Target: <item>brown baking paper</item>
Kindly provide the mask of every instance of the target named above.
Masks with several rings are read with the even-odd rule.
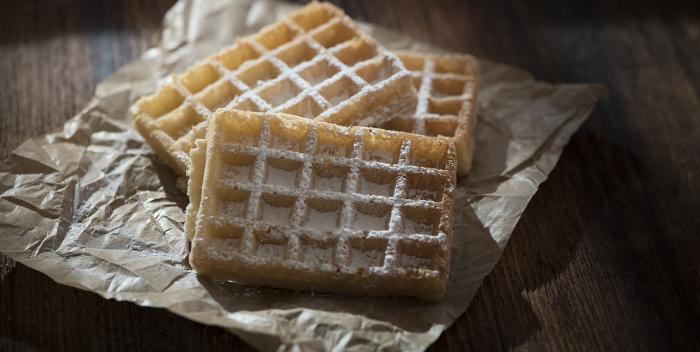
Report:
[[[592,85],[552,85],[535,81],[527,72],[482,60],[476,145],[477,153],[472,173],[460,182],[456,195],[454,254],[449,290],[445,302],[430,304],[408,299],[374,299],[250,287],[230,282],[214,282],[194,274],[187,261],[189,246],[182,229],[187,198],[176,190],[176,176],[158,160],[132,127],[127,109],[137,97],[154,91],[167,73],[178,72],[243,34],[250,33],[284,15],[294,6],[275,2],[243,0],[218,0],[214,1],[179,1],[166,15],[161,45],[146,52],[140,59],[120,69],[97,87],[95,97],[84,110],[65,124],[63,131],[26,141],[0,167],[0,251],[63,284],[94,292],[106,298],[131,301],[139,305],[164,308],[189,319],[226,328],[260,350],[303,348],[329,350],[337,348],[423,350],[464,312],[485,276],[492,270],[527,204],[556,163],[565,144],[590,113],[604,88]],[[428,48],[405,37],[366,24],[364,28],[391,49]]]

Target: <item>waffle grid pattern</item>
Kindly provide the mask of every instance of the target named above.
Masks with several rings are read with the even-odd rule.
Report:
[[[136,124],[142,134],[154,136],[148,141],[159,145],[153,147],[180,173],[184,174],[190,167],[189,151],[195,140],[204,136],[208,118],[218,108],[287,113],[345,125],[375,125],[386,121],[393,112],[407,112],[415,106],[415,97],[410,82],[410,74],[396,57],[379,46],[370,38],[360,33],[353,22],[338,9],[328,4],[311,4],[253,35],[239,39],[236,44],[190,69],[182,75],[173,79],[156,94],[136,104]]]
[[[278,265],[300,271],[342,275],[363,273],[368,277],[412,278],[418,282],[431,282],[438,287],[427,293],[411,293],[411,286],[398,290],[398,294],[415,295],[430,299],[442,295],[446,282],[451,246],[451,215],[455,173],[454,146],[445,140],[358,127],[348,128],[298,119],[292,128],[286,120],[296,118],[262,114],[242,116],[235,112],[219,112],[209,128],[217,129],[207,139],[207,152],[203,152],[204,141],[193,153],[194,158],[207,157],[202,196],[207,199],[198,212],[192,265],[201,267],[202,261],[234,260],[256,268]],[[261,122],[253,136],[229,139],[222,137],[224,125],[242,130],[246,127],[244,121]],[[194,250],[204,242],[211,242],[205,254]],[[339,182],[318,182],[321,178],[334,178]],[[334,144],[341,139],[344,147]],[[434,155],[441,153],[438,164]],[[194,176],[190,182],[198,183]]]
[[[397,55],[411,73],[415,86],[418,91],[418,101],[415,112],[409,115],[400,115],[382,125],[383,128],[408,132],[431,136],[440,136],[452,137],[457,147],[458,160],[458,174],[465,175],[470,169],[473,156],[473,148],[474,128],[476,121],[476,105],[478,78],[478,62],[470,55],[439,55],[405,52],[396,52]]]

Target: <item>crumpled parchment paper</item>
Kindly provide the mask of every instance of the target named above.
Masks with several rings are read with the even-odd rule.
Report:
[[[330,350],[334,348],[424,350],[465,311],[484,277],[492,270],[527,204],[556,163],[568,139],[584,121],[605,89],[595,85],[552,85],[536,81],[526,72],[482,60],[475,164],[469,176],[461,180],[456,194],[454,255],[449,290],[445,301],[433,305],[409,299],[373,299],[249,287],[230,282],[214,282],[195,274],[186,262],[189,246],[182,229],[187,197],[176,190],[176,175],[159,162],[132,127],[127,109],[137,97],[155,90],[159,81],[170,72],[178,72],[244,34],[253,32],[291,10],[295,6],[271,1],[236,0],[192,1],[181,0],[166,14],[161,45],[146,52],[140,59],[120,69],[98,86],[95,97],[84,110],[65,124],[63,131],[25,141],[0,168],[0,251],[19,262],[51,277],[56,282],[91,291],[107,298],[131,301],[139,305],[165,308],[188,319],[225,328],[261,350],[308,348]],[[366,24],[364,28],[391,49],[427,49],[423,45],[403,36]]]

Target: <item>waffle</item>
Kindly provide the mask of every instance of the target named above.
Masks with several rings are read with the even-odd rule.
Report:
[[[458,162],[458,175],[465,175],[471,168],[474,146],[474,128],[476,121],[476,105],[478,74],[478,62],[470,55],[438,55],[404,52],[398,52],[397,54],[407,69],[411,71],[415,86],[418,91],[418,102],[414,114],[399,115],[386,123],[379,125],[383,128],[432,136],[440,135],[452,137],[456,146]]]
[[[268,112],[281,112],[343,125],[379,125],[394,115],[413,111],[416,103],[416,95],[410,75],[396,56],[382,48],[374,40],[360,32],[355,24],[340,9],[328,4],[312,3],[254,34],[237,40],[235,44],[191,67],[184,74],[171,78],[158,92],[137,102],[132,110],[136,127],[159,156],[179,174],[185,175],[190,165],[189,152],[195,140],[206,134],[206,121],[218,108]]]
[[[200,203],[199,209],[191,206],[188,217],[196,216],[195,234],[189,260],[197,272],[214,278],[275,287],[378,296],[396,295],[411,296],[430,301],[441,300],[446,289],[450,260],[452,233],[452,210],[456,176],[456,159],[454,145],[449,138],[437,138],[364,127],[346,127],[297,117],[292,115],[219,110],[211,119],[206,140],[199,140],[192,151],[193,169],[189,184],[191,192],[191,203]]]

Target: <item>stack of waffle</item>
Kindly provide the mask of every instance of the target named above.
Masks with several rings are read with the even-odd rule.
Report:
[[[253,35],[245,37],[166,82],[155,94],[140,99],[133,108],[135,126],[153,149],[176,173],[189,176],[186,232],[192,243],[190,262],[198,273],[218,279],[283,288],[375,296],[411,296],[432,302],[443,298],[447,287],[452,245],[453,198],[457,177],[468,173],[473,153],[477,64],[470,56],[389,52],[360,30],[340,9],[325,3],[311,3]]]

